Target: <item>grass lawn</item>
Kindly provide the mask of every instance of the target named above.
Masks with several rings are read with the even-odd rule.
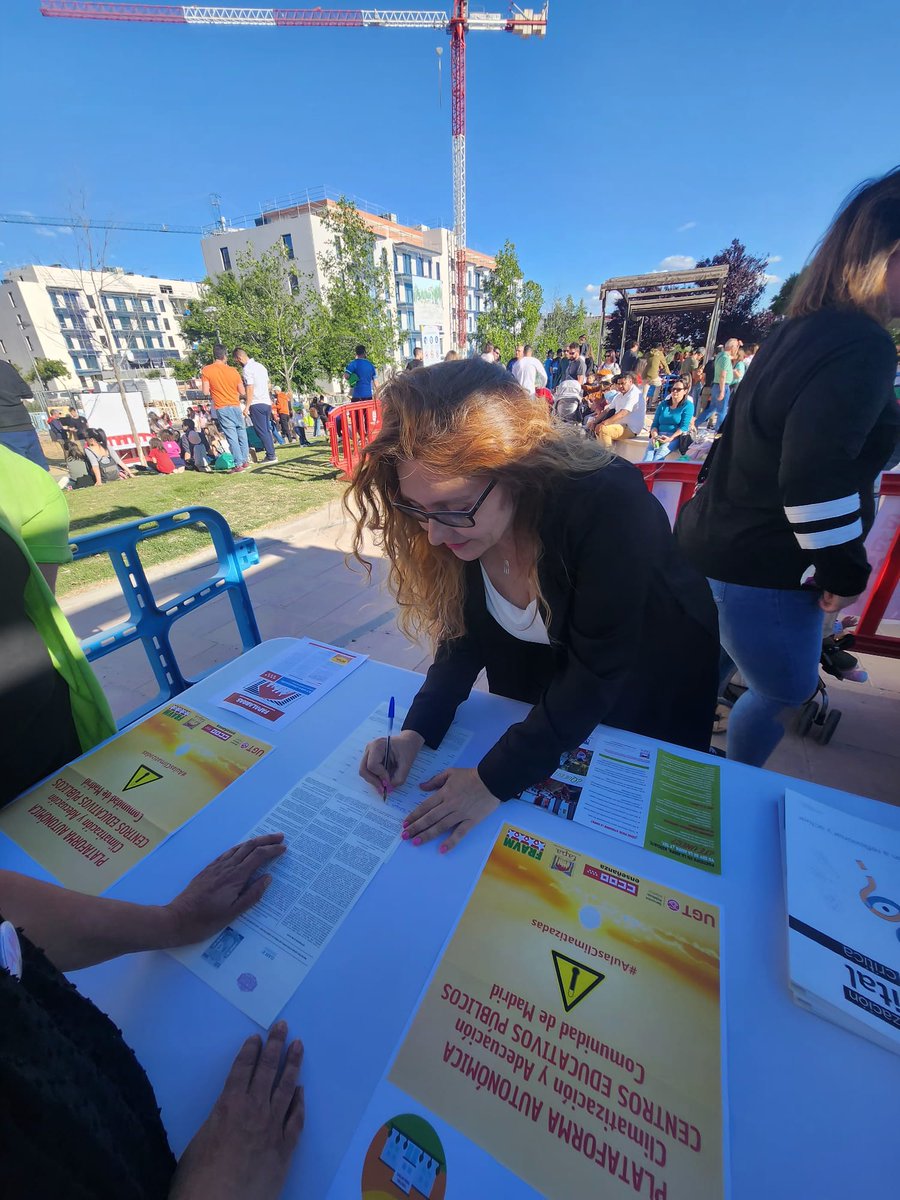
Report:
[[[309,447],[276,447],[279,463],[256,467],[236,475],[187,472],[170,476],[147,476],[65,493],[70,509],[70,536],[76,540],[79,534],[192,505],[205,505],[223,514],[237,537],[295,517],[342,495],[344,488],[330,462],[328,441],[320,438]],[[147,567],[170,561],[211,546],[208,535],[193,527],[146,540],[141,546],[141,559]],[[63,595],[115,579],[109,558],[105,554],[61,567],[57,592]]]

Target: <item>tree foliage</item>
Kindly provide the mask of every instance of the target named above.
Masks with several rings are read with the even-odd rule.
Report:
[[[534,343],[541,315],[543,292],[539,284],[532,280],[524,280],[514,244],[507,239],[496,257],[496,264],[484,281],[484,290],[488,305],[487,309],[478,315],[477,334],[481,347],[490,342],[501,351],[501,362],[512,358],[517,343]]]
[[[777,317],[782,317],[786,315],[801,274],[795,272],[787,277],[772,300],[769,307],[772,314]]]
[[[325,209],[321,221],[330,235],[329,248],[319,256],[319,265],[324,277],[319,348],[319,360],[324,376],[343,380],[344,367],[353,358],[357,343],[364,344],[370,359],[380,368],[392,360],[398,343],[390,306],[391,273],[385,249],[377,253],[375,236],[351,202],[342,197],[334,209]]]
[[[287,389],[307,390],[314,386],[317,373],[322,320],[321,301],[310,277],[299,271],[283,245],[279,244],[257,255],[250,247],[237,255],[234,272],[224,272],[214,279],[206,278],[201,284],[199,298],[180,319],[183,335],[194,348],[187,367],[178,370],[197,373],[202,365],[212,360],[212,347],[217,340],[231,349],[239,345],[265,366],[273,382]]]
[[[23,377],[27,382],[32,383],[36,381],[46,385],[56,379],[68,376],[70,369],[69,365],[60,360],[38,357],[34,359],[34,364]]]
[[[718,343],[734,336],[746,342],[761,341],[773,324],[774,314],[769,310],[759,309],[758,305],[766,286],[764,277],[768,263],[767,258],[750,254],[743,243],[735,238],[723,251],[697,263],[697,269],[727,264],[729,271],[725,284],[723,308],[717,335]],[[656,344],[702,346],[705,342],[709,316],[707,311],[699,310],[645,317],[641,334],[641,350],[647,349]],[[606,324],[606,345],[619,349],[626,312],[626,301],[620,297]],[[638,321],[632,317],[628,324],[628,339],[638,336]]]
[[[577,341],[580,335],[588,330],[589,322],[587,310],[583,299],[576,305],[571,295],[567,295],[564,302],[557,297],[548,313],[544,314],[538,335],[542,350],[550,350],[555,353],[556,349],[565,348],[571,341]]]

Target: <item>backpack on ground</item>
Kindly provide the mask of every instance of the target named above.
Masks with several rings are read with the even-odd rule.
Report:
[[[93,478],[84,459],[79,457],[67,460],[66,468],[71,484],[74,489],[82,488],[92,486],[94,482]]]

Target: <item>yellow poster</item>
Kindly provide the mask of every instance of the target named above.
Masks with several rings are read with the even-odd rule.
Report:
[[[173,703],[63,769],[17,799],[0,813],[0,829],[67,887],[98,896],[175,832],[271,749],[269,745],[212,721],[188,707]]]
[[[723,1195],[719,977],[719,909],[511,826],[505,826],[431,981],[388,1077],[391,1082],[551,1200],[581,1197],[716,1200]]]

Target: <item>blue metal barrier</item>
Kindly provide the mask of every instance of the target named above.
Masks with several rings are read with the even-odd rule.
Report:
[[[211,507],[192,506],[106,528],[69,540],[75,561],[106,552],[111,561],[129,608],[129,618],[112,628],[84,640],[81,647],[91,663],[138,640],[142,643],[160,690],[156,697],[135,708],[118,722],[122,729],[195,683],[184,676],[176,660],[170,641],[171,628],[181,617],[221,595],[228,595],[244,651],[262,642],[242,570],[260,560],[253,538],[235,539],[225,518]],[[214,574],[194,588],[183,592],[161,609],[157,604],[136,548],[140,542],[172,531],[201,524],[209,533],[218,558]]]

